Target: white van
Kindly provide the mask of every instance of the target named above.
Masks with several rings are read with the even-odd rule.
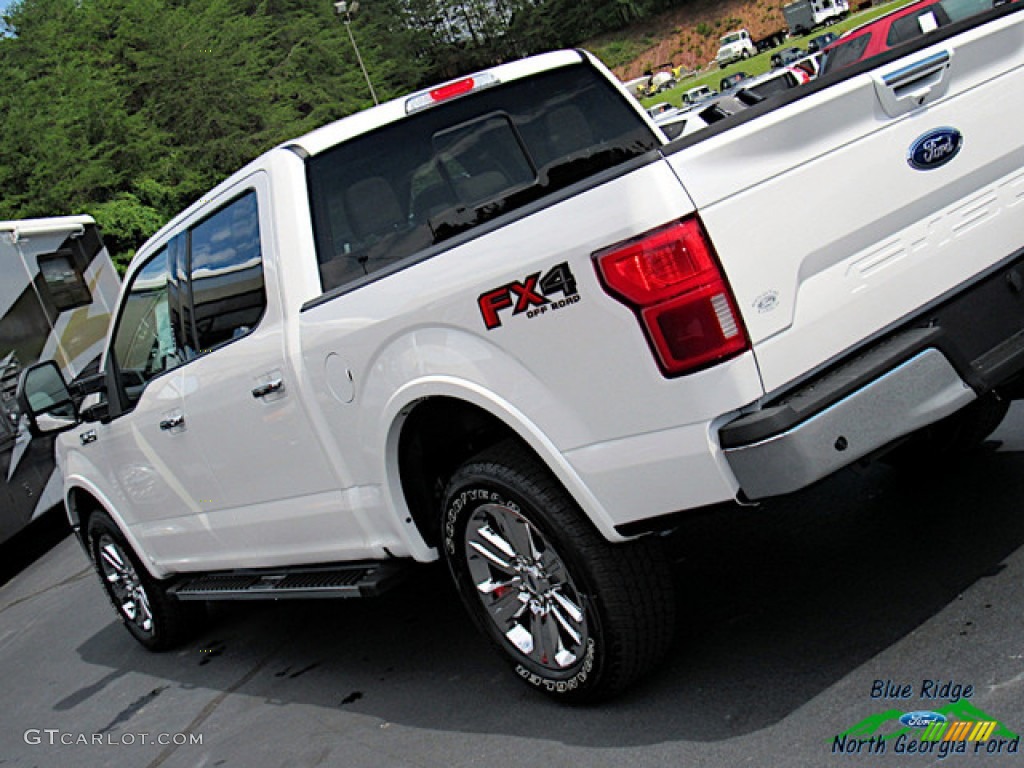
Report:
[[[70,381],[96,368],[119,288],[119,279],[93,219],[85,215],[14,221],[0,221],[0,543],[8,539],[35,518],[61,501],[61,485],[54,468],[53,438],[32,438],[14,396],[22,369],[40,360],[54,359]]]

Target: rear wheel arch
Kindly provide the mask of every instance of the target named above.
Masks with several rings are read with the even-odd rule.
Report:
[[[410,515],[421,537],[431,548],[439,545],[438,524],[444,490],[451,477],[467,459],[496,444],[511,439],[527,445],[513,428],[492,413],[477,405],[449,396],[437,396],[420,400],[407,413],[401,424],[397,450],[397,468],[403,496]]]
[[[608,542],[623,542],[631,538],[620,533],[602,499],[594,493],[562,451],[554,437],[510,403],[473,387],[453,388],[448,381],[446,388],[432,392],[423,387],[407,390],[403,405],[393,404],[384,420],[389,425],[384,436],[383,478],[396,513],[407,528],[414,525],[416,534],[410,542],[414,548],[428,547],[422,554],[437,554],[437,522],[446,482],[464,461],[500,442],[510,440],[519,444],[552,474]],[[556,427],[561,430],[561,440],[571,442],[579,438],[582,427],[569,413]]]

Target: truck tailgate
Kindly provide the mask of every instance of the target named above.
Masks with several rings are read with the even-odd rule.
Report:
[[[1016,13],[966,31],[871,71],[818,91],[669,156],[669,160],[697,206],[727,272],[749,332],[766,391],[772,392],[824,365],[1024,247],[1024,134],[1016,128],[1024,114],[1024,14]],[[959,151],[941,159],[919,146],[931,137],[946,145],[958,134],[963,138]],[[907,159],[917,144],[917,169]]]

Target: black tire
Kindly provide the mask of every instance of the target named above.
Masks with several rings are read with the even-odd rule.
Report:
[[[964,408],[914,435],[906,442],[886,455],[885,459],[892,465],[915,471],[928,471],[944,463],[949,462],[979,446],[1002,422],[1010,406],[1010,401],[1002,399],[992,393],[973,402]]]
[[[152,651],[162,651],[176,647],[191,636],[203,612],[202,603],[184,603],[169,595],[163,583],[154,579],[142,565],[116,524],[104,512],[95,512],[89,518],[87,531],[90,555],[104,589],[120,620],[140,644]]]
[[[470,460],[457,471],[446,488],[442,536],[445,556],[460,594],[472,618],[525,683],[561,701],[576,704],[597,702],[615,694],[654,668],[670,647],[674,630],[675,604],[669,565],[659,541],[643,539],[621,544],[610,544],[594,529],[565,490],[530,453],[515,443],[505,443]]]

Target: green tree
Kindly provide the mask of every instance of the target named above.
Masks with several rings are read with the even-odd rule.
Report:
[[[173,215],[232,172],[271,146],[372,105],[347,32],[328,0],[120,0],[22,0],[8,9],[0,29],[0,66],[6,77],[0,98],[0,219],[91,211],[96,216],[114,247],[130,251]],[[652,13],[671,0],[364,0],[350,27],[378,95],[384,100],[485,66],[568,45]]]

